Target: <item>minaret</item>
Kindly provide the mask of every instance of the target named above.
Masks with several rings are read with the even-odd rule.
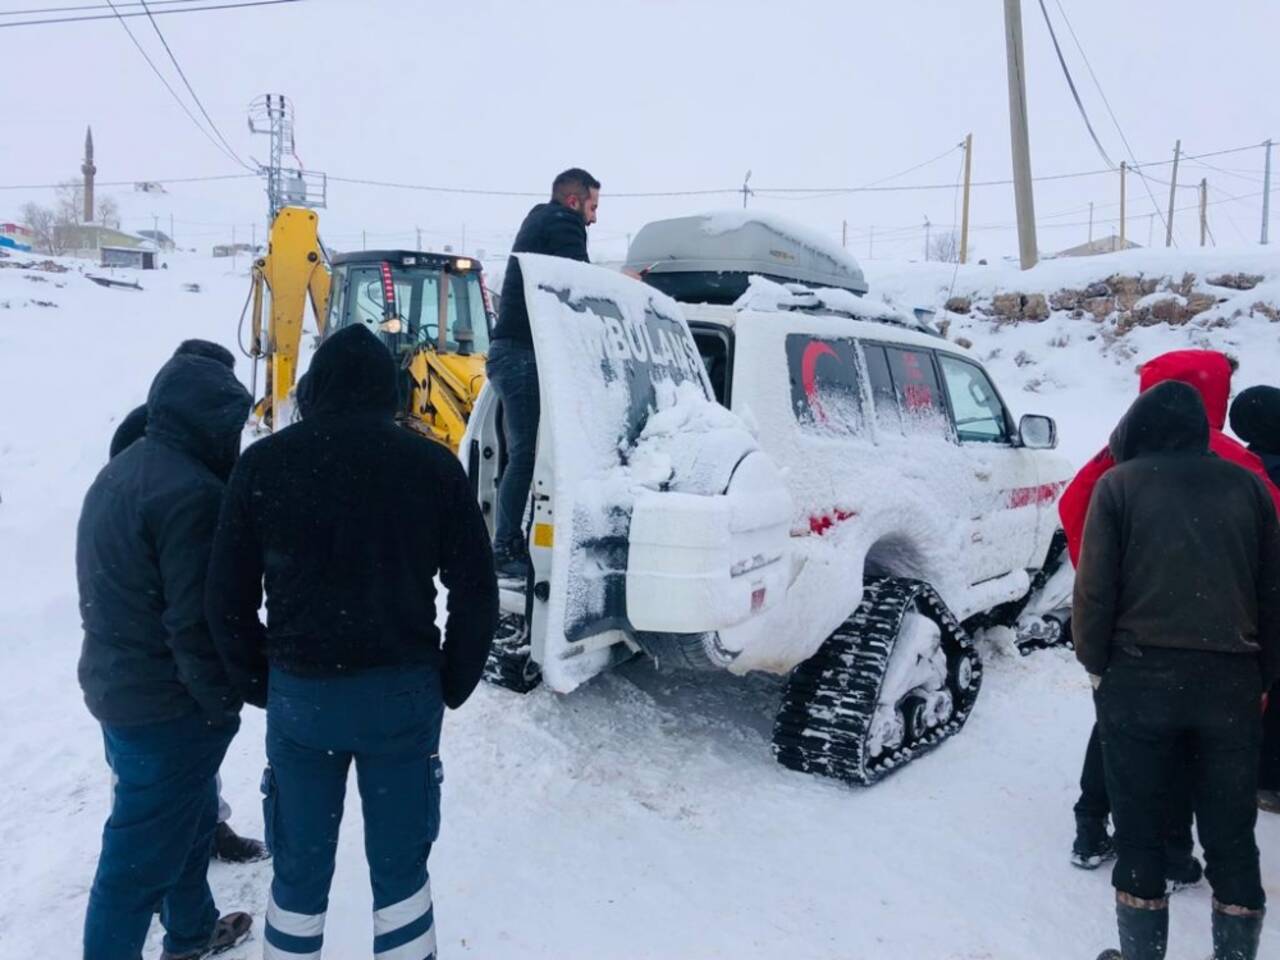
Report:
[[[91,126],[86,132],[85,149],[85,154],[81,169],[84,176],[84,214],[83,221],[91,224],[94,220],[95,201],[94,196],[94,176],[96,172]]]

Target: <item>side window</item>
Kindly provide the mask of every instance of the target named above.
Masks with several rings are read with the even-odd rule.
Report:
[[[883,432],[902,433],[902,422],[886,350],[883,346],[864,343],[863,349],[872,396],[877,427]]]
[[[949,436],[950,430],[942,400],[941,387],[930,350],[898,347],[885,347],[905,432]]]
[[[976,365],[960,359],[942,354],[939,358],[955,418],[958,439],[962,442],[1010,443],[1007,417],[1003,404],[986,374]]]
[[[786,341],[793,413],[800,424],[820,432],[848,436],[861,434],[865,423],[856,343],[853,339],[812,337],[805,334],[789,334]]]

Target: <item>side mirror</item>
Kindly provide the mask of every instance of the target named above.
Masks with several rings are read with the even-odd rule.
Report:
[[[1019,424],[1019,440],[1022,447],[1029,449],[1053,449],[1057,447],[1058,437],[1056,423],[1051,417],[1029,414],[1022,417]]]

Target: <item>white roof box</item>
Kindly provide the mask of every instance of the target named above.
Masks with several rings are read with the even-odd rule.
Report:
[[[626,268],[677,300],[688,302],[733,303],[747,289],[749,276],[758,275],[780,282],[793,282],[815,287],[845,289],[861,296],[868,289],[861,267],[839,244],[807,227],[767,213],[744,210],[702,214],[652,222],[642,228],[629,247]]]

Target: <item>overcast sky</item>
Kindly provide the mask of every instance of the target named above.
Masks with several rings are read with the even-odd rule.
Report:
[[[298,153],[307,166],[336,176],[470,188],[541,192],[564,166],[583,165],[605,183],[591,248],[597,259],[622,256],[627,236],[649,219],[741,204],[741,196],[626,199],[609,193],[737,188],[751,169],[752,205],[791,216],[837,237],[847,220],[852,250],[860,256],[921,256],[925,216],[944,230],[954,219],[959,151],[885,185],[946,184],[939,191],[788,197],[764,196],[767,189],[866,185],[938,156],[973,132],[975,181],[1010,176],[1008,100],[1002,3],[976,0],[681,0],[508,0],[305,0],[281,6],[157,17],[161,29],[211,115],[240,155],[266,158],[266,140],[247,131],[246,106],[260,92],[285,92],[296,106]],[[1129,156],[1058,10],[1061,2],[1139,161],[1169,159],[1177,137],[1192,154],[1258,142],[1280,133],[1274,49],[1280,10],[1274,0],[1045,0],[1082,96],[1103,144],[1116,163]],[[0,185],[48,182],[77,174],[85,125],[93,123],[99,181],[237,173],[176,105],[115,20],[0,30]],[[411,245],[420,226],[427,246],[466,241],[469,249],[504,250],[531,199],[438,195],[330,182],[322,234],[338,247],[378,246]],[[1038,176],[1103,168],[1070,96],[1036,0],[1023,0],[1033,169]],[[179,240],[203,247],[266,217],[261,186],[250,179],[175,187],[159,202],[114,187],[135,230],[173,213]],[[1095,237],[1111,232],[1117,209],[1118,175],[1037,184],[1042,251],[1084,241],[1089,201],[1097,203]],[[1015,252],[1012,187],[975,188],[972,215],[978,256]],[[1210,200],[1261,192],[1261,149],[1207,160],[1229,173],[1184,163],[1180,180],[1210,179]],[[1213,204],[1209,221],[1220,244],[1257,240],[1261,200]],[[1130,180],[1130,237],[1145,245],[1153,205],[1138,181]],[[186,94],[145,17],[127,22],[178,91]],[[2,189],[0,219],[16,217],[23,202],[49,195]],[[0,24],[5,12],[89,2],[85,0],[0,0]],[[1177,214],[1181,243],[1198,243],[1196,213]],[[1182,190],[1177,206],[1195,205],[1195,190]],[[1167,187],[1153,186],[1159,204],[1168,203]]]

